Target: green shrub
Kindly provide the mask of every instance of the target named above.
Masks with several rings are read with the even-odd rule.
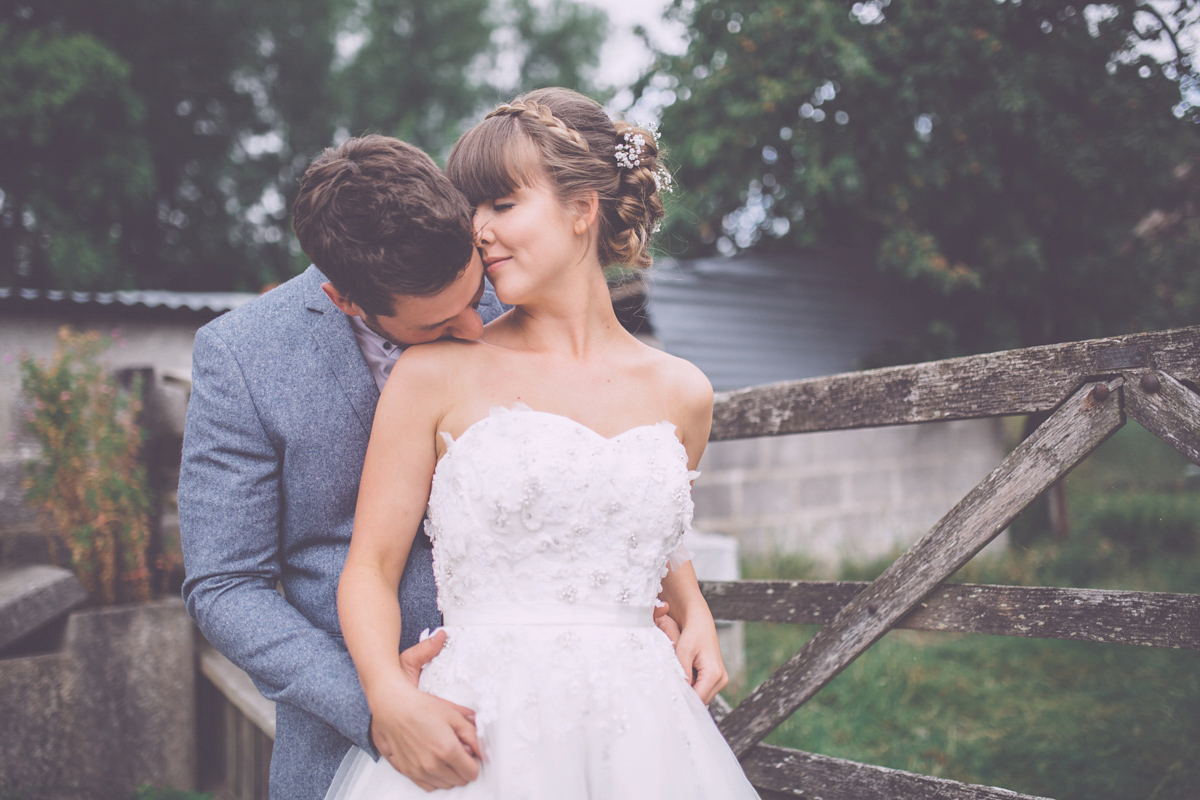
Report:
[[[26,464],[25,501],[37,509],[53,555],[58,552],[58,541],[65,542],[73,570],[94,599],[104,604],[150,599],[151,576],[147,561],[150,536],[150,500],[145,472],[139,458],[143,436],[136,420],[140,408],[140,383],[123,392],[97,358],[109,343],[96,333],[81,334],[63,326],[58,335],[58,347],[51,360],[44,362],[25,355],[21,360],[22,390],[31,405],[24,422],[41,446],[40,455]]]

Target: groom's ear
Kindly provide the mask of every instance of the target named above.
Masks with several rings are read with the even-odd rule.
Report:
[[[599,204],[598,193],[593,190],[588,192],[574,201],[574,209],[576,217],[573,227],[575,234],[583,234],[594,224],[598,216]]]
[[[363,316],[362,310],[354,303],[347,298],[340,292],[336,288],[332,283],[327,281],[321,284],[322,289],[334,305],[344,313],[350,316]]]

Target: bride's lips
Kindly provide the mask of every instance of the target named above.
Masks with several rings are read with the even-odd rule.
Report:
[[[503,262],[508,260],[508,257],[491,257],[483,259],[485,270],[491,271],[498,265]]]

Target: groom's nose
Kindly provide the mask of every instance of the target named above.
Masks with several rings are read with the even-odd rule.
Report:
[[[466,340],[478,340],[483,334],[483,322],[477,309],[473,306],[469,306],[451,320],[447,327],[444,336]]]

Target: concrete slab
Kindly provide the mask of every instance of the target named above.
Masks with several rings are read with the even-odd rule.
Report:
[[[87,598],[87,593],[73,573],[68,570],[48,565],[28,565],[0,571],[0,650],[82,604]]]

